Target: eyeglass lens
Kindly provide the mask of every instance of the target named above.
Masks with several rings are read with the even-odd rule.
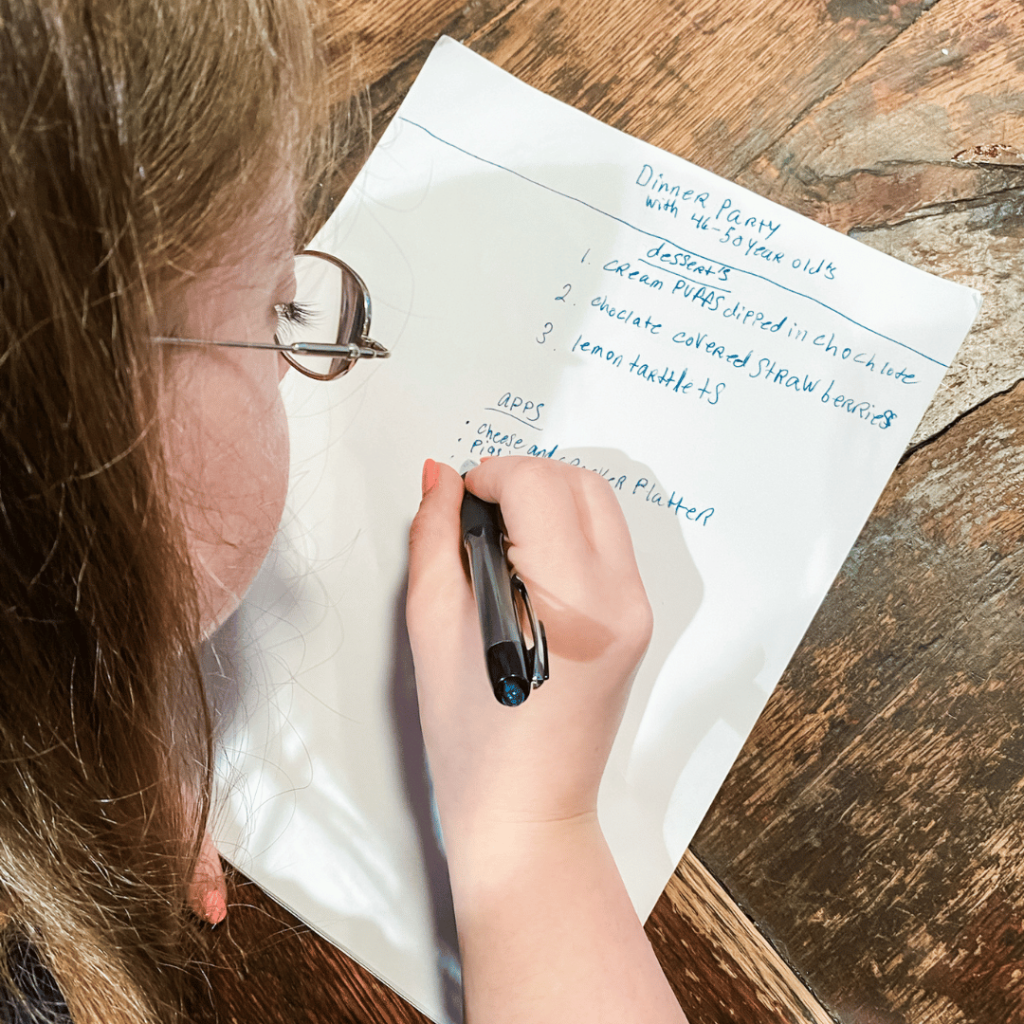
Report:
[[[296,298],[290,311],[281,315],[276,338],[283,345],[291,345],[297,342],[330,345],[360,343],[368,331],[368,314],[366,293],[360,278],[338,261],[310,253],[301,253],[295,257]],[[330,357],[291,352],[285,354],[288,361],[307,374],[322,379],[330,379],[346,373],[356,361],[347,355]]]

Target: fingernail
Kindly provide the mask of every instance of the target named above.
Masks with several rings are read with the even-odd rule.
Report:
[[[437,484],[439,477],[439,466],[433,459],[427,459],[424,463],[423,467],[421,487],[422,494],[425,495]]]
[[[202,899],[202,904],[205,918],[212,925],[216,925],[222,922],[227,915],[226,901],[224,896],[218,889],[211,889],[206,892]]]

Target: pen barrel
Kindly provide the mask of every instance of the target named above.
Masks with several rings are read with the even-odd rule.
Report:
[[[496,505],[483,502],[468,494],[463,505],[463,542],[467,555],[477,606],[489,679],[496,698],[506,706],[519,705],[529,695],[532,684],[524,653],[524,643],[503,543],[504,534]]]
[[[481,533],[471,532],[464,537],[484,642],[490,646],[506,642],[515,643],[521,641],[521,631],[518,626],[518,613],[514,604],[509,573],[502,557],[500,561],[494,557],[494,550],[500,551],[500,542],[496,549],[494,540]]]

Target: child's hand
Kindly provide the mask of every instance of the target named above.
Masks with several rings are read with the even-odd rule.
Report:
[[[685,1023],[630,900],[596,819],[597,791],[634,672],[651,636],[651,615],[621,511],[609,486],[594,474],[545,460],[502,457],[469,472],[465,485],[477,496],[500,504],[511,544],[509,558],[526,582],[534,609],[547,628],[551,678],[517,708],[498,704],[487,678],[474,596],[462,564],[459,513],[464,486],[454,470],[428,462],[424,472],[424,498],[412,528],[407,616],[416,672],[421,721],[443,829],[460,944],[467,1020],[503,1024],[540,1024],[551,1021]]]
[[[564,822],[595,814],[598,787],[636,667],[650,639],[651,615],[622,513],[609,486],[593,473],[546,460],[504,457],[490,460],[468,474],[465,486],[484,500],[499,502],[510,541],[509,559],[527,584],[536,615],[546,624],[551,678],[520,707],[506,708],[497,702],[488,683],[473,591],[463,567],[459,513],[464,486],[453,468],[428,463],[423,474],[426,493],[412,527],[407,615],[416,672],[422,727],[447,846],[469,844],[523,825]]]

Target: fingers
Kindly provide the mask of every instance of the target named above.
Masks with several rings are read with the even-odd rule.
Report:
[[[535,610],[546,625],[550,653],[581,662],[592,662],[614,646],[629,657],[634,647],[644,648],[650,633],[650,610],[634,557],[631,539],[615,494],[604,480],[588,471],[544,459],[505,457],[487,461],[467,474],[465,486],[482,499],[500,504],[509,542],[508,558],[527,583]],[[446,650],[438,638],[446,635],[449,644],[466,644],[478,652],[480,645],[474,597],[462,562],[459,511],[464,490],[460,477],[449,467],[428,462],[424,480],[426,491],[410,533],[410,569],[407,616],[414,656],[420,668],[440,667]]]
[[[631,539],[618,501],[611,487],[595,473],[558,462],[526,457],[504,457],[489,460],[467,473],[466,488],[483,499],[500,503],[512,549],[518,544],[543,545],[557,558],[569,557],[577,559],[596,554],[619,570],[629,570],[635,563]]]
[[[218,925],[227,916],[226,884],[220,858],[210,833],[206,830],[190,888],[190,904],[195,914],[212,925]]]

